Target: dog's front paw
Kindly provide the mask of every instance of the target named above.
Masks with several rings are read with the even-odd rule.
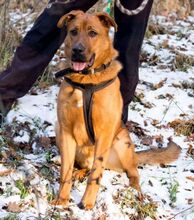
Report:
[[[88,193],[90,194],[85,193],[85,194],[81,201],[78,205],[79,208],[82,209],[88,210],[92,209],[95,205],[96,199],[97,198],[93,196],[93,198],[91,193]]]
[[[82,201],[78,204],[78,207],[81,209],[89,210],[93,208],[95,204],[90,203],[86,204]]]
[[[63,199],[59,197],[60,198],[57,198],[53,200],[52,200],[50,204],[55,206],[60,205],[64,207],[65,209],[67,207],[69,203],[69,199]]]

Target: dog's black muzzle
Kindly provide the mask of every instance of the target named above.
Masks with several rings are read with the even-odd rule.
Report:
[[[72,56],[71,60],[75,62],[86,62],[86,59],[87,61],[84,51],[85,53],[85,47],[80,43],[75,45],[74,46],[72,49]]]

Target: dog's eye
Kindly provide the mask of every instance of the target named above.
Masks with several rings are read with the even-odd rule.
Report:
[[[88,35],[91,37],[93,37],[97,36],[98,33],[94,31],[89,31]]]
[[[76,36],[78,34],[78,30],[76,29],[72,29],[71,31],[70,29],[70,33],[72,36]]]

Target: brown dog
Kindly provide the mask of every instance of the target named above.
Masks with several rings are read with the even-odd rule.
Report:
[[[75,160],[79,164],[81,168],[90,169],[90,173],[86,190],[80,204],[80,208],[91,209],[95,204],[96,198],[103,171],[106,168],[126,172],[130,180],[130,185],[140,191],[139,180],[139,176],[137,168],[138,163],[160,163],[165,164],[177,159],[180,150],[175,144],[171,144],[165,150],[149,151],[143,152],[136,154],[134,151],[134,146],[130,138],[127,130],[122,124],[121,118],[122,108],[122,98],[120,92],[120,83],[117,74],[121,69],[121,65],[116,59],[118,52],[113,48],[111,40],[109,36],[109,29],[112,25],[116,29],[116,23],[106,13],[99,13],[95,15],[88,14],[81,11],[72,11],[61,18],[58,23],[59,28],[67,27],[67,36],[65,40],[65,52],[70,71],[62,83],[58,98],[58,109],[57,143],[59,147],[61,156],[61,176],[59,197],[53,202],[56,204],[66,206],[68,203],[72,181],[72,173]],[[94,86],[105,85],[89,96],[92,100],[89,112],[89,116],[85,115],[86,93],[83,88],[89,88],[93,91]],[[92,119],[92,125],[88,120]],[[90,126],[85,126],[88,122]],[[93,131],[93,140],[91,131]]]

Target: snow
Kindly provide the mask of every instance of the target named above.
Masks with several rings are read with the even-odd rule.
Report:
[[[169,137],[183,149],[180,158],[169,166],[165,167],[145,165],[139,168],[140,180],[142,191],[146,196],[147,203],[151,202],[150,198],[157,204],[156,219],[194,219],[194,182],[187,177],[194,177],[194,160],[187,152],[189,144],[194,145],[193,141],[182,135],[177,135],[173,129],[168,126],[168,123],[176,119],[192,119],[194,114],[194,98],[188,94],[194,92],[190,88],[175,87],[174,84],[180,85],[185,81],[190,83],[194,83],[194,67],[190,66],[186,71],[177,70],[173,71],[167,64],[171,65],[176,51],[192,57],[194,54],[194,40],[193,17],[189,17],[189,19],[184,21],[170,21],[163,17],[159,16],[151,19],[176,34],[169,33],[161,35],[154,35],[144,41],[143,50],[146,54],[148,58],[155,54],[160,58],[156,65],[149,65],[149,62],[144,62],[140,68],[140,82],[137,88],[137,94],[143,94],[142,103],[151,103],[152,107],[148,108],[138,102],[132,102],[129,107],[129,119],[139,124],[141,128],[146,130],[145,133],[150,136],[163,135],[163,147],[165,147]],[[59,186],[59,173],[60,167],[56,165],[59,159],[56,146],[53,145],[48,147],[40,145],[36,141],[30,142],[32,137],[32,133],[22,129],[14,136],[14,140],[17,144],[26,143],[30,143],[31,147],[31,153],[19,152],[22,156],[19,164],[12,167],[8,164],[0,164],[0,172],[11,169],[14,169],[8,176],[0,176],[0,188],[2,192],[0,195],[0,219],[2,219],[11,213],[4,207],[11,202],[16,202],[23,205],[22,211],[16,215],[22,220],[29,219],[35,219],[40,216],[49,219],[54,219],[53,215],[60,216],[62,220],[68,218],[84,220],[98,219],[103,216],[107,219],[112,220],[127,220],[133,215],[137,215],[137,210],[128,204],[121,205],[128,190],[135,194],[136,192],[128,187],[129,181],[126,174],[105,170],[103,176],[97,198],[96,204],[93,210],[87,211],[79,209],[77,205],[80,201],[84,192],[86,185],[86,178],[83,182],[75,181],[71,193],[71,201],[68,209],[56,208],[50,205],[47,198],[58,192]],[[54,130],[56,119],[56,106],[57,96],[59,89],[58,85],[54,85],[45,90],[38,90],[36,95],[29,94],[19,99],[16,108],[11,111],[7,117],[7,123],[9,124],[29,122],[30,129],[34,131],[34,138],[41,137],[51,138],[55,136]],[[16,180],[27,181],[26,186],[28,190],[28,196],[21,200],[20,191],[15,184]],[[146,149],[154,146],[142,146],[140,138],[137,134],[132,133],[131,136],[138,150]],[[176,182],[178,183],[177,199],[173,204],[170,198],[170,186]],[[154,89],[149,85],[156,85],[163,80],[165,81],[161,87]],[[166,40],[168,47],[164,48],[160,45]],[[19,15],[13,19],[18,20],[22,17],[18,14]],[[153,125],[154,120],[158,121],[157,126]],[[178,33],[182,33],[183,38],[178,37]],[[160,67],[161,64],[166,66],[162,70]],[[144,219],[154,219],[149,216]],[[159,98],[162,94],[165,98]],[[157,146],[156,141],[152,145]],[[47,127],[44,123],[48,123]],[[119,200],[115,198],[119,196]]]

